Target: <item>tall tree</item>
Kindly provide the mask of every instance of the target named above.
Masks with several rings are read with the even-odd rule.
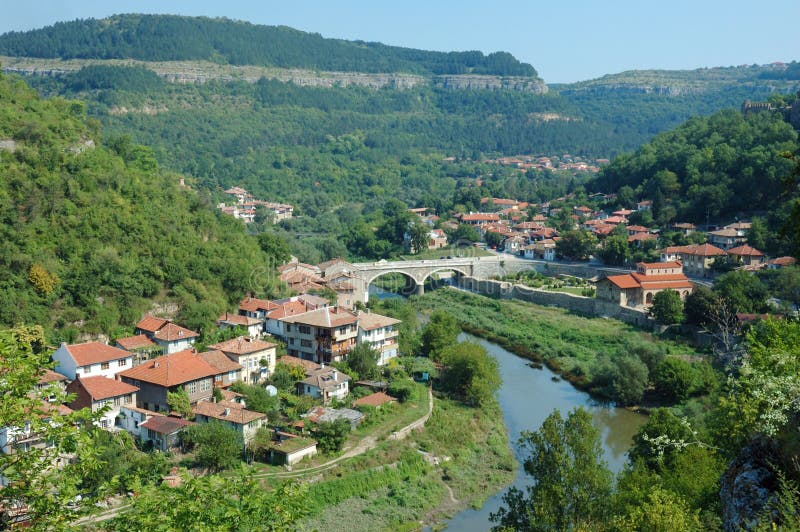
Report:
[[[666,325],[671,325],[683,322],[683,309],[684,305],[677,291],[673,290],[662,290],[653,297],[653,304],[650,310],[651,314],[660,322]]]
[[[493,530],[527,530],[534,531],[575,530],[604,518],[608,510],[607,501],[611,493],[612,475],[602,458],[598,431],[592,424],[591,415],[581,407],[570,412],[565,420],[557,410],[546,418],[540,429],[535,432],[524,432],[520,440],[527,453],[524,463],[525,472],[533,477],[534,483],[526,488],[525,492],[512,487],[503,498],[504,506],[490,518],[498,524]]]
[[[422,350],[424,354],[432,358],[436,359],[441,356],[445,348],[456,343],[458,335],[461,331],[457,321],[453,315],[446,312],[437,310],[432,313],[428,322],[425,326],[422,333]]]

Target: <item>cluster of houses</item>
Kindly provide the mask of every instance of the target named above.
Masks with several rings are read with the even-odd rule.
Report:
[[[233,187],[223,191],[230,199],[228,203],[220,203],[217,206],[222,212],[241,220],[245,223],[255,222],[256,210],[259,206],[264,208],[271,213],[272,217],[273,223],[292,218],[294,207],[291,205],[274,202],[269,202],[256,199],[247,191],[240,187]]]
[[[71,395],[69,404],[57,404],[54,396],[49,407],[64,413],[85,408],[101,413],[95,423],[106,430],[125,430],[144,443],[165,451],[179,445],[179,433],[190,424],[219,421],[239,432],[247,446],[259,429],[268,423],[266,414],[249,410],[243,397],[228,388],[237,382],[263,386],[275,371],[277,362],[275,336],[286,343],[288,354],[281,357],[280,363],[301,367],[305,377],[295,383],[295,392],[320,399],[324,404],[336,399],[342,400],[349,394],[350,378],[329,364],[343,361],[357,343],[367,343],[380,354],[379,365],[398,355],[398,320],[369,312],[360,312],[329,304],[326,299],[304,294],[275,301],[247,297],[241,301],[237,313],[225,313],[217,320],[221,328],[243,326],[249,333],[210,345],[201,353],[194,347],[199,334],[163,318],[145,316],[136,326],[133,336],[118,339],[115,345],[94,341],[75,344],[63,344],[52,354],[55,370],[45,370],[38,387],[55,384]],[[316,441],[276,431],[273,453],[283,463],[290,464],[316,452]],[[0,452],[11,453],[45,444],[27,427],[0,427]],[[169,396],[177,392],[185,393],[191,406],[192,422],[172,411]]]
[[[531,155],[527,154],[483,160],[483,163],[490,164],[495,164],[506,167],[515,168],[522,172],[530,170],[536,170],[540,171],[549,170],[557,170],[579,172],[590,172],[595,173],[599,172],[601,165],[609,164],[609,159],[593,159],[591,160],[565,153],[561,155]],[[539,118],[544,120],[553,119],[557,117],[547,115]],[[445,161],[454,161],[455,157],[445,158]]]

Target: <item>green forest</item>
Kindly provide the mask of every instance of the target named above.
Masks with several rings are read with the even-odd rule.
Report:
[[[530,65],[520,62],[509,53],[497,52],[486,55],[479,51],[472,51],[443,53],[391,46],[375,43],[329,39],[283,26],[264,26],[222,18],[191,17],[168,15],[126,14],[100,20],[90,19],[61,22],[45,28],[23,32],[10,32],[0,36],[0,55],[58,58],[129,58],[153,61],[178,60],[207,60],[238,65],[244,64],[337,71],[374,72],[401,72],[430,75],[455,74],[477,74],[536,77],[538,72]]]
[[[74,341],[79,332],[112,334],[118,325],[133,325],[155,300],[179,302],[181,321],[192,328],[211,322],[228,305],[250,289],[251,273],[269,260],[238,221],[217,213],[205,195],[179,186],[178,174],[161,169],[151,149],[118,137],[104,144],[98,123],[86,117],[84,103],[56,98],[44,99],[19,80],[0,75],[0,135],[5,149],[0,149],[0,274],[0,324],[39,324],[56,333],[56,340]]]

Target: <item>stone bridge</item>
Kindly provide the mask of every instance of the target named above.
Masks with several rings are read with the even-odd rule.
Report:
[[[412,281],[403,287],[399,287],[406,295],[415,294],[423,295],[425,281],[437,272],[454,272],[459,275],[483,279],[502,276],[520,271],[536,269],[536,263],[532,261],[505,256],[483,256],[479,257],[457,257],[441,259],[402,261],[382,261],[366,263],[355,263],[352,274],[364,282],[358,291],[363,301],[367,303],[369,285],[380,276],[391,273],[399,273]]]

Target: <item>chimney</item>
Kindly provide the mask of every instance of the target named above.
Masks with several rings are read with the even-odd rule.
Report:
[[[333,375],[333,379],[336,381],[338,381],[338,373],[336,369],[334,369],[332,373]]]
[[[153,368],[158,368],[159,366],[159,362],[157,361],[153,363]]]
[[[228,408],[226,407],[223,412],[223,416],[229,416],[230,414],[230,408]]]

